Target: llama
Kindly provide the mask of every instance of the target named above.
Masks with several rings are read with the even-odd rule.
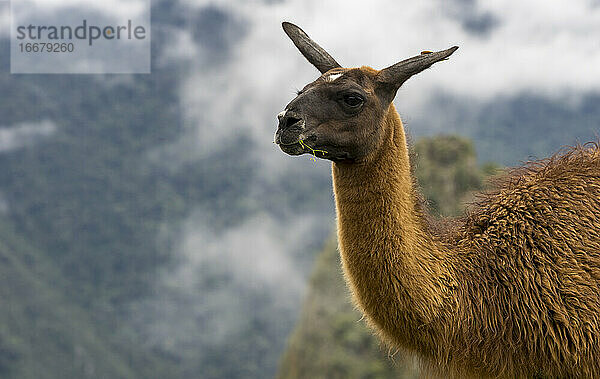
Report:
[[[317,80],[305,86],[278,117],[279,123],[275,138],[281,150],[290,155],[311,154],[331,161],[337,218],[338,241],[344,275],[356,305],[366,317],[368,323],[385,343],[416,353],[432,372],[455,377],[600,377],[600,150],[596,144],[575,147],[551,158],[509,171],[496,185],[496,189],[481,195],[473,210],[461,218],[443,223],[427,216],[411,173],[407,143],[402,123],[392,101],[399,87],[411,76],[450,56],[457,48],[434,52],[426,52],[379,71],[369,67],[343,68],[295,24],[283,23],[283,29],[300,51],[322,74]]]

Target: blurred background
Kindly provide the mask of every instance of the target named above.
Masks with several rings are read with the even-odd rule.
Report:
[[[147,75],[10,75],[8,1],[0,3],[0,378],[318,378],[379,378],[415,376],[417,371],[413,358],[380,346],[352,308],[341,275],[334,239],[334,214],[329,163],[285,155],[272,143],[277,115],[304,85],[318,77],[318,72],[304,60],[280,29],[283,19],[297,23],[343,65],[382,68],[422,51],[461,46],[451,59],[407,81],[394,100],[414,144],[416,174],[434,214],[456,215],[496,169],[547,156],[564,146],[598,139],[600,120],[600,1],[478,0],[371,1],[273,0],[255,1],[152,0],[152,73]],[[137,0],[110,1],[111,12]],[[74,0],[52,0],[68,7]]]

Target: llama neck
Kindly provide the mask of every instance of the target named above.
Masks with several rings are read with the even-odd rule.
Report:
[[[388,131],[378,155],[364,163],[346,164],[334,163],[332,171],[338,223],[338,237],[345,276],[358,305],[367,316],[370,323],[390,342],[419,350],[435,348],[435,342],[431,340],[432,327],[451,306],[450,296],[453,280],[452,272],[447,266],[446,251],[429,232],[418,208],[410,168],[409,156],[403,127],[394,106],[390,105],[383,130]]]

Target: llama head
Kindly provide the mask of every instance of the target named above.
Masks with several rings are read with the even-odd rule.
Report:
[[[429,67],[434,63],[449,57],[458,47],[436,52],[425,52],[419,55],[405,60],[379,71],[365,66],[358,68],[343,68],[322,48],[297,26],[284,21],[283,29],[306,59],[316,67],[322,74],[317,80],[305,86],[278,116],[279,124],[274,140],[284,152],[291,155],[298,155],[309,153],[321,158],[337,161],[353,162],[365,159],[379,148],[386,128],[394,126],[385,124],[383,120],[398,89],[407,79]]]

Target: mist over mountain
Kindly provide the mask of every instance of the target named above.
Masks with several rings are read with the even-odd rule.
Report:
[[[489,101],[480,101],[463,98],[456,98],[449,94],[441,94],[431,99],[430,108],[435,111],[426,116],[408,117],[405,123],[413,135],[458,134],[471,137],[475,142],[479,159],[484,162],[489,161],[511,166],[518,165],[525,161],[545,158],[565,147],[599,140],[600,92],[580,93],[576,99],[553,99],[530,93],[522,93],[509,97],[499,97]]]
[[[85,356],[81,348],[100,363],[93,369],[78,366],[68,374],[92,377],[100,374],[145,377],[154,372],[161,377],[262,378],[274,375],[287,337],[295,323],[316,253],[335,230],[329,163],[285,156],[273,143],[277,115],[294,96],[294,91],[319,75],[301,56],[280,29],[281,20],[295,21],[344,64],[383,67],[422,50],[462,45],[455,57],[408,81],[395,101],[411,135],[457,134],[474,139],[479,161],[513,165],[532,156],[544,158],[562,145],[595,139],[599,123],[600,54],[582,49],[596,30],[599,9],[578,1],[567,11],[579,20],[562,24],[565,36],[551,32],[561,21],[545,8],[525,20],[519,15],[535,5],[533,1],[502,7],[477,1],[427,2],[400,5],[379,1],[365,13],[362,3],[280,1],[256,2],[152,1],[152,75],[11,75],[7,31],[7,2],[0,2],[0,87],[0,212],[8,235],[23,241],[4,253],[26,263],[33,250],[41,266],[24,265],[24,288],[49,288],[47,306],[24,305],[19,295],[8,299],[20,313],[0,312],[7,317],[29,321],[18,328],[0,329],[0,369],[17,378],[29,372],[43,372],[44,364],[29,347],[21,330],[30,327],[49,344],[48,352],[66,357]],[[14,276],[2,276],[3,286],[18,294]],[[547,33],[543,37],[530,32],[536,27]],[[61,372],[49,370],[48,377],[61,377]],[[355,28],[357,20],[370,27]],[[50,317],[58,308],[68,311]],[[77,333],[67,333],[69,322]]]

